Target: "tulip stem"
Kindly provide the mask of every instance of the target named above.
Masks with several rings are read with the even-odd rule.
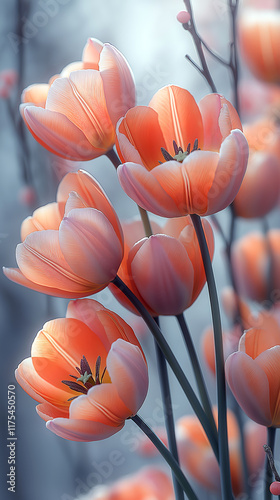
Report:
[[[131,418],[135,423],[145,434],[151,441],[155,445],[158,450],[170,467],[174,473],[178,481],[182,487],[187,496],[191,500],[199,500],[181,469],[178,463],[163,443],[151,429],[143,420],[137,413],[136,415]]]
[[[170,348],[161,331],[154,319],[139,300],[117,275],[112,282],[116,286],[120,289],[135,307],[141,315],[149,328],[176,377],[181,386],[193,409],[205,431],[217,460],[219,461],[218,441],[217,434],[213,432],[213,430],[203,409],[185,374],[177,360],[174,354]]]
[[[188,350],[190,359],[195,377],[203,408],[213,429],[214,432],[217,433],[217,429],[213,414],[209,396],[204,379],[199,361],[197,355],[184,315],[182,313],[176,316],[176,317],[180,326],[185,343]]]
[[[272,496],[270,492],[270,485],[273,481],[273,475],[268,455],[267,453],[266,455],[265,469],[264,484],[264,500],[271,500]],[[273,456],[274,450],[275,441],[276,429],[275,427],[268,427],[267,430],[267,445],[270,449],[272,457]]]
[[[150,221],[146,210],[142,208],[138,205],[138,207],[141,218],[145,233],[147,237],[151,236],[153,234]]]
[[[122,162],[120,160],[117,154],[113,148],[106,153],[106,155],[112,163],[116,169],[117,169],[119,165],[121,165]]]
[[[174,458],[179,464],[179,460],[176,440],[171,395],[170,388],[167,365],[166,359],[156,341],[155,340],[155,345],[160,384],[164,411],[165,424],[167,433],[168,443],[169,448],[171,453]],[[180,484],[179,483],[176,478],[176,476],[173,472],[173,481],[176,500],[184,500],[184,494]],[[155,320],[159,325],[159,321],[156,317]]]
[[[204,232],[200,217],[193,213],[191,217],[199,243],[205,271],[209,294],[213,323],[215,349],[216,371],[217,391],[218,413],[218,441],[220,461],[222,500],[229,500],[233,498],[231,483],[228,443],[227,420],[226,387],[225,380],[224,358],[220,312],[216,286],[211,260]]]

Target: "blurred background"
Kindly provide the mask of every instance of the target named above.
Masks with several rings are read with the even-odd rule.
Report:
[[[19,75],[10,93],[0,98],[0,155],[1,159],[0,202],[0,243],[1,265],[15,267],[15,248],[20,239],[20,223],[37,207],[54,200],[58,183],[66,171],[65,162],[51,155],[40,146],[23,126],[18,110],[22,89],[33,83],[46,82],[70,62],[79,60],[88,37],[93,37],[116,46],[126,57],[132,68],[136,83],[138,104],[147,105],[155,92],[164,85],[172,83],[187,88],[197,101],[210,91],[208,85],[185,58],[185,54],[196,56],[191,38],[176,19],[177,13],[185,8],[182,0],[123,0],[118,2],[114,0],[7,0],[0,3],[1,56],[0,70],[14,70]],[[47,297],[12,283],[0,274],[1,353],[1,429],[4,435],[1,450],[1,498],[12,498],[12,494],[7,493],[6,476],[8,451],[6,447],[7,427],[7,388],[10,383],[16,386],[16,493],[13,498],[21,500],[73,500],[89,491],[94,486],[110,482],[123,475],[137,470],[147,461],[137,453],[140,438],[132,422],[127,422],[123,431],[105,441],[93,443],[72,443],[57,437],[47,430],[44,423],[36,414],[35,403],[17,384],[13,372],[22,359],[30,355],[30,347],[35,335],[45,322],[56,317],[64,316],[67,300]],[[198,29],[209,45],[224,57],[228,56],[229,40],[229,23],[226,0],[196,0],[193,6]],[[114,169],[107,158],[103,157],[79,166],[87,170],[98,179],[122,219],[137,213],[136,208],[119,187]],[[150,387],[148,397],[140,413],[153,425],[163,425],[163,415],[157,379],[152,339],[142,326],[139,337],[149,361]],[[195,343],[199,350],[199,337],[210,321],[210,316],[206,290],[186,314]],[[231,100],[232,94],[229,75],[224,67],[209,58],[209,67],[219,92]],[[174,319],[164,319],[163,324],[166,334],[191,379],[188,359],[181,354],[182,346]],[[105,290],[95,298],[124,317],[133,326],[135,319],[115,301],[109,291]],[[171,376],[175,417],[191,412],[189,407]],[[221,258],[221,242],[217,236],[215,262],[219,287],[226,285],[227,277]],[[215,398],[215,383],[206,371],[211,392]],[[112,449],[119,452],[118,464],[112,464]],[[157,456],[151,463],[163,464]],[[210,493],[204,493],[202,498],[212,498]],[[66,167],[76,169],[78,165],[70,164]]]

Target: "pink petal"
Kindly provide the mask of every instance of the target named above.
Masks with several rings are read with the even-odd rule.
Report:
[[[120,339],[113,343],[110,351],[107,357],[107,367],[113,384],[116,388],[121,399],[130,410],[132,415],[136,414],[139,409],[142,405],[146,396],[148,388],[148,372],[145,360],[139,348],[121,339]]]
[[[123,256],[123,248],[112,226],[103,213],[91,208],[85,208],[83,209],[74,209],[62,220],[59,231],[59,239],[61,248],[64,256],[73,271],[82,277],[100,285],[106,284],[115,277]]]
[[[50,420],[46,423],[46,427],[57,435],[65,439],[73,441],[80,441],[84,442],[95,441],[108,438],[109,437],[121,430],[124,425],[124,423],[116,427],[97,422],[86,420],[81,419],[77,419],[55,418],[54,420]]]
[[[248,416],[256,422],[262,425],[270,426],[272,422],[272,417],[270,411],[269,390],[269,383],[266,374],[256,361],[246,354],[242,352],[236,352],[229,356],[226,361],[225,368],[227,381],[233,393],[239,404]]]
[[[44,403],[36,406],[36,410],[38,414],[43,420],[47,421],[52,420],[52,419],[61,417],[62,418],[67,418],[69,414],[68,407],[66,410],[60,409],[48,403]]]
[[[116,48],[109,44],[105,44],[100,55],[99,67],[103,83],[106,102],[109,115],[114,126],[116,126],[117,121],[127,112],[127,110],[135,106],[135,85],[133,75],[128,63],[124,57]]]
[[[119,166],[117,172],[121,186],[129,197],[133,199],[139,206],[157,215],[165,217],[174,217],[182,215],[176,203],[165,191],[161,186],[159,181],[160,173],[155,179],[155,170],[162,167],[157,167],[150,172],[146,170],[146,168],[141,165],[130,163],[126,163]]]
[[[44,108],[50,86],[49,84],[34,84],[29,86],[23,91],[23,92],[21,96],[21,101],[24,103],[31,103],[34,105]]]
[[[50,229],[58,230],[61,220],[58,208],[58,204],[54,202],[41,207],[34,211],[32,217],[27,217],[23,222],[21,228],[21,239],[23,242],[29,233],[36,231],[40,231]]]
[[[85,160],[89,160],[103,154],[103,150],[95,148],[88,142],[83,132],[70,121],[67,117],[62,114],[38,107],[26,105],[22,105],[22,115],[27,126],[34,137],[40,144],[53,153],[69,159],[78,161]]]
[[[99,72],[95,70],[73,71],[68,78],[58,78],[51,86],[46,104],[46,108],[51,111],[60,113],[66,116],[85,136],[89,142],[94,148],[103,150],[104,153],[113,146],[114,142],[115,132],[108,114],[104,93],[102,80]]]
[[[83,50],[82,58],[83,62],[92,63],[96,64],[98,66],[99,61],[101,52],[104,46],[104,44],[98,40],[94,38],[89,38]]]

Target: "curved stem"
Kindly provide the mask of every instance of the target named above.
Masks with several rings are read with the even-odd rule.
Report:
[[[220,461],[222,500],[228,500],[233,499],[231,484],[228,443],[227,420],[226,391],[223,348],[221,322],[217,291],[211,261],[205,236],[200,217],[192,213],[191,217],[197,236],[199,243],[205,271],[209,294],[213,322],[215,349],[216,369],[217,391],[218,413],[218,440]]]
[[[147,237],[151,236],[153,234],[150,221],[146,210],[142,208],[138,205],[138,209],[140,214],[144,229],[145,233]]]
[[[231,70],[233,79],[234,101],[234,106],[238,114],[239,112],[239,103],[238,88],[239,70],[238,65],[237,46],[236,39],[237,41],[236,28],[236,20],[239,0],[229,0],[229,5],[231,13],[231,28],[232,32],[231,55],[230,62],[229,66]]]
[[[271,500],[272,496],[270,492],[270,485],[273,481],[273,476],[272,471],[268,457],[268,455],[266,455],[265,469],[264,484],[264,500]],[[268,427],[267,430],[267,444],[271,451],[273,457],[274,449],[276,432],[276,428],[274,427]]]
[[[120,160],[117,154],[113,148],[107,152],[106,155],[112,163],[116,169],[117,169],[119,165],[121,165],[122,162]]]
[[[213,93],[217,93],[217,90],[207,65],[204,53],[203,51],[201,39],[198,34],[196,28],[193,15],[192,8],[190,0],[184,0],[186,8],[190,15],[190,21],[187,25],[183,25],[184,28],[189,31],[192,37],[199,57],[202,67],[203,68],[199,68],[196,64],[196,67],[204,77],[208,83]]]
[[[175,431],[174,420],[173,416],[171,394],[166,360],[163,354],[156,341],[155,340],[155,345],[160,384],[164,411],[165,424],[167,433],[168,443],[169,448],[172,455],[179,465],[179,460],[176,440]],[[181,486],[178,482],[174,473],[172,473],[173,481],[176,500],[184,500],[184,494]],[[155,317],[155,321],[159,321]]]
[[[202,425],[209,440],[211,446],[218,461],[219,461],[219,454],[217,440],[217,435],[215,435],[206,415],[186,376],[176,358],[174,354],[170,348],[156,322],[143,305],[133,293],[117,275],[112,282],[116,286],[121,290],[136,308],[143,318],[157,342],[161,350],[180,384],[194,411]]]
[[[183,336],[186,345],[188,350],[190,359],[195,377],[203,408],[213,429],[214,432],[217,432],[217,427],[213,415],[212,408],[206,386],[197,355],[188,327],[183,314],[176,315],[176,317],[180,326]]]
[[[180,484],[185,492],[187,496],[190,500],[198,500],[197,496],[190,485],[187,479],[180,468],[178,462],[174,458],[169,451],[162,442],[137,413],[136,415],[131,418],[135,423],[145,434],[152,442],[157,448],[165,460],[171,468]]]

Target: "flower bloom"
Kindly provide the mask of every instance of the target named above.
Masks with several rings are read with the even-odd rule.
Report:
[[[51,295],[69,298],[75,298],[93,294],[103,289],[115,277],[123,255],[123,239],[122,232],[118,218],[110,202],[96,180],[84,171],[67,174],[58,186],[57,202],[49,204],[36,210],[33,215],[24,221],[21,229],[22,243],[17,246],[16,255],[18,269],[4,268],[4,272],[9,279],[32,289]]]
[[[280,230],[269,230],[266,235],[259,232],[249,233],[235,242],[233,246],[232,257],[233,267],[236,278],[237,286],[239,293],[245,297],[255,301],[262,302],[268,300],[280,299],[274,294],[277,294],[280,286]]]
[[[245,218],[252,218],[263,217],[276,207],[279,199],[280,173],[280,164],[277,157],[269,152],[259,152],[251,153],[250,151],[247,169],[239,191],[236,196],[233,203],[236,215]]]
[[[118,273],[119,276],[145,306],[153,316],[164,315],[177,315],[181,313],[193,303],[200,293],[206,281],[203,263],[198,242],[193,225],[189,216],[170,220],[161,228],[154,224],[153,229],[158,233],[144,239],[141,221],[123,224],[124,236],[124,257]],[[204,228],[208,242],[211,259],[214,252],[214,239],[212,229],[208,221],[204,221]],[[130,303],[123,296],[114,285],[110,284],[109,288],[121,303],[132,310]]]
[[[188,415],[178,420],[176,424],[176,434],[177,438],[180,462],[183,466],[193,478],[206,488],[214,492],[219,493],[220,489],[220,475],[219,466],[208,441],[203,429],[200,425],[196,416]],[[232,412],[228,409],[227,414],[230,468],[233,491],[236,496],[244,491],[243,478],[240,435],[236,418]],[[257,474],[261,468],[264,460],[263,445],[266,438],[266,429],[252,422],[245,423],[245,448],[248,464],[250,474]],[[217,423],[217,408],[216,407],[212,410]]]
[[[280,482],[276,481],[274,481],[270,486],[270,492],[274,495],[280,495]]]
[[[239,35],[241,52],[249,68],[254,75],[256,77],[267,82],[280,82],[280,60],[278,51],[280,42],[280,13],[278,9],[261,9],[245,8],[240,16],[239,23]]]
[[[124,425],[126,419],[137,413],[146,396],[148,385],[148,375],[146,361],[132,329],[117,315],[90,298],[70,302],[67,311],[67,317],[49,321],[37,335],[32,345],[31,357],[24,360],[16,370],[16,379],[26,392],[40,403],[37,407],[37,412],[47,423],[47,428],[63,438],[76,441],[92,441],[106,438],[118,432]]]
[[[133,500],[174,500],[174,493],[172,483],[169,476],[164,471],[154,467],[146,467],[141,469],[136,473],[125,477],[106,487],[100,488],[101,492],[90,496],[91,500],[131,500],[133,497]]]
[[[247,415],[253,420],[260,424],[267,426],[280,427],[279,389],[280,385],[279,367],[280,359],[280,329],[279,325],[275,319],[271,317],[269,327],[251,328],[244,333],[240,340],[238,351],[230,355],[226,361],[225,369],[227,381],[233,393],[239,404]]]
[[[0,71],[0,98],[7,99],[9,98],[14,87],[18,80],[18,74],[15,70],[11,69],[8,69]]]
[[[115,129],[117,121],[131,107],[135,105],[135,86],[130,67],[124,57],[116,48],[109,44],[104,44],[95,39],[89,39],[83,53],[83,62],[73,63],[66,67],[59,76],[52,79],[50,84],[37,85],[29,87],[25,90],[22,97],[24,104],[21,105],[21,114],[28,128],[36,140],[48,150],[62,157],[73,160],[89,160],[107,153],[113,146],[115,142]]]
[[[220,95],[214,94],[207,96],[197,105],[194,99],[188,91],[175,86],[166,86],[157,92],[147,107],[140,106],[130,109],[117,125],[117,147],[121,160],[125,163],[118,168],[118,174],[121,185],[126,193],[141,207],[151,212],[164,217],[175,217],[189,214],[208,215],[221,210],[232,202],[240,186],[246,169],[248,154],[247,142],[241,130],[241,123],[233,106]]]

